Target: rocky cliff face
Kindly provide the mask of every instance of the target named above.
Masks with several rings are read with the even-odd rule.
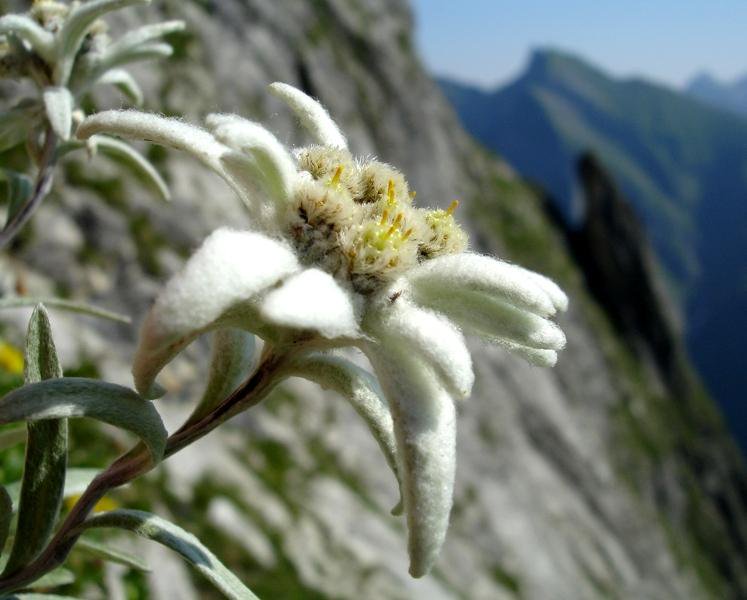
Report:
[[[460,407],[456,498],[449,535],[436,570],[421,581],[407,576],[403,522],[388,515],[397,491],[380,452],[353,411],[341,399],[294,380],[261,406],[164,464],[150,479],[158,494],[139,486],[122,492],[119,500],[170,515],[201,537],[261,596],[268,598],[724,598],[745,594],[744,472],[707,398],[697,393],[683,405],[664,384],[659,368],[631,352],[603,306],[589,294],[583,274],[566,249],[563,236],[545,215],[538,195],[469,139],[412,52],[410,12],[400,0],[218,0],[161,1],[146,10],[122,14],[124,21],[169,17],[185,18],[190,32],[173,40],[179,50],[170,64],[142,69],[151,108],[197,120],[208,111],[234,111],[270,123],[287,141],[301,140],[289,116],[263,91],[266,83],[283,79],[318,97],[342,125],[356,154],[375,153],[406,171],[423,204],[444,206],[459,197],[475,250],[499,254],[557,278],[570,293],[573,308],[561,321],[570,342],[556,370],[535,369],[496,349],[473,345],[478,380],[473,397]],[[151,155],[172,184],[174,204],[157,205],[137,179],[97,158],[94,164],[72,160],[62,167],[58,191],[2,263],[5,286],[78,295],[140,318],[162,282],[211,229],[222,224],[246,225],[238,203],[219,181],[181,155],[151,149]],[[108,379],[127,384],[134,330],[56,317],[61,354],[69,367],[95,369]],[[206,344],[197,344],[163,374],[170,394],[158,404],[173,427],[193,402],[204,376]],[[214,593],[168,556],[157,555],[168,576],[146,582],[154,598],[202,598]],[[119,573],[107,573],[109,597],[122,589]],[[96,463],[85,451],[87,439],[79,439],[81,462]],[[25,315],[13,314],[19,336]]]

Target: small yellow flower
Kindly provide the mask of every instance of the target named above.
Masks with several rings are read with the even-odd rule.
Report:
[[[24,358],[22,353],[20,350],[4,341],[0,340],[0,368],[12,374],[19,374],[23,373],[24,365]]]
[[[95,513],[105,512],[119,508],[120,504],[114,500],[108,497],[104,497],[95,504],[93,511]],[[71,510],[80,498],[80,495],[74,495],[65,499],[65,505],[67,510]]]

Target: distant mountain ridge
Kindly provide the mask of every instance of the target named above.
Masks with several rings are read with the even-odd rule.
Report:
[[[580,189],[574,170],[577,158],[588,149],[595,152],[606,165],[644,223],[685,317],[689,350],[712,392],[719,400],[743,446],[747,448],[747,408],[743,401],[747,380],[741,352],[741,339],[747,327],[747,235],[747,120],[666,87],[637,79],[618,80],[575,56],[551,50],[534,51],[527,70],[515,81],[490,93],[445,80],[439,82],[469,131],[489,148],[504,156],[519,172],[547,189],[568,221],[578,222]]]
[[[717,108],[728,110],[740,115],[747,117],[747,74],[740,77],[730,82],[721,82],[706,71],[697,75],[687,84],[686,91],[692,96]]]

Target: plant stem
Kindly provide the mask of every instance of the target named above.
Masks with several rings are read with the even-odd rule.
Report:
[[[51,190],[53,180],[56,157],[57,137],[51,129],[47,128],[45,135],[45,142],[39,162],[39,169],[32,194],[21,209],[6,223],[0,234],[0,248],[4,247],[12,240],[31,217]]]
[[[141,443],[113,463],[94,479],[72,509],[54,537],[40,555],[23,569],[0,581],[0,594],[11,592],[22,588],[63,563],[81,533],[78,528],[89,516],[97,502],[110,491],[129,482],[153,469],[158,463],[154,463],[146,447]],[[290,357],[290,353],[274,354],[270,352],[250,378],[212,411],[194,423],[187,423],[168,438],[163,460],[201,438],[226,421],[260,402],[274,387],[278,380],[277,375]]]

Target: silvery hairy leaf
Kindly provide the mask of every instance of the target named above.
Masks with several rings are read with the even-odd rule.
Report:
[[[15,297],[12,296],[0,298],[0,309],[6,309],[33,306],[42,304],[47,307],[104,319],[125,324],[131,324],[130,317],[89,305],[58,298],[43,298],[19,296]]]
[[[207,414],[234,391],[249,374],[252,365],[254,361],[256,343],[254,334],[234,328],[218,329],[213,336],[212,355],[207,385],[200,401],[189,419],[190,424],[195,422]]]
[[[105,14],[134,4],[148,4],[151,0],[92,0],[73,7],[70,12],[61,30],[58,35],[56,48],[58,61],[55,71],[55,82],[60,85],[65,85],[69,77],[78,51],[91,25],[99,18]]]
[[[0,17],[0,35],[13,36],[25,41],[38,55],[48,61],[54,60],[54,35],[46,30],[30,17],[23,15],[11,14]]]
[[[167,437],[167,433],[159,415],[155,408],[131,389],[102,381],[82,378],[65,378],[44,381],[24,386],[9,393],[0,400],[0,424],[18,421],[40,421],[63,418],[89,417],[115,426],[137,435],[148,447],[154,461],[158,462],[162,457]]]
[[[128,552],[122,550],[108,543],[96,541],[86,537],[82,537],[76,542],[75,549],[85,552],[105,561],[116,563],[145,572],[151,572],[150,568],[140,557]]]
[[[74,106],[74,99],[70,91],[65,87],[47,87],[43,93],[43,97],[47,118],[52,129],[59,138],[64,141],[69,140],[72,127],[72,114]]]
[[[98,79],[97,84],[111,85],[115,87],[136,106],[141,106],[145,98],[139,85],[129,72],[123,69],[111,69]]]
[[[75,576],[70,570],[60,567],[47,573],[28,586],[29,589],[34,590],[39,589],[44,590],[65,585],[69,585],[75,581]]]
[[[96,515],[80,526],[82,530],[97,528],[117,528],[130,531],[144,538],[160,543],[178,553],[228,598],[235,600],[258,600],[257,596],[250,591],[237,577],[220,562],[216,556],[193,535],[174,524],[148,512],[122,509]]]
[[[123,160],[148,182],[151,186],[155,188],[162,199],[168,201],[171,199],[170,192],[166,183],[152,164],[143,156],[129,145],[119,140],[106,136],[94,136],[88,140],[89,146],[115,158]]]
[[[67,423],[64,417],[37,422],[28,422],[26,453],[18,510],[15,540],[5,567],[5,574],[14,573],[36,557],[44,547],[52,534],[62,503],[67,463],[68,439]],[[42,304],[38,305],[31,316],[26,337],[24,375],[25,385],[21,390],[41,381],[62,377],[62,370],[57,355],[48,316]]]

